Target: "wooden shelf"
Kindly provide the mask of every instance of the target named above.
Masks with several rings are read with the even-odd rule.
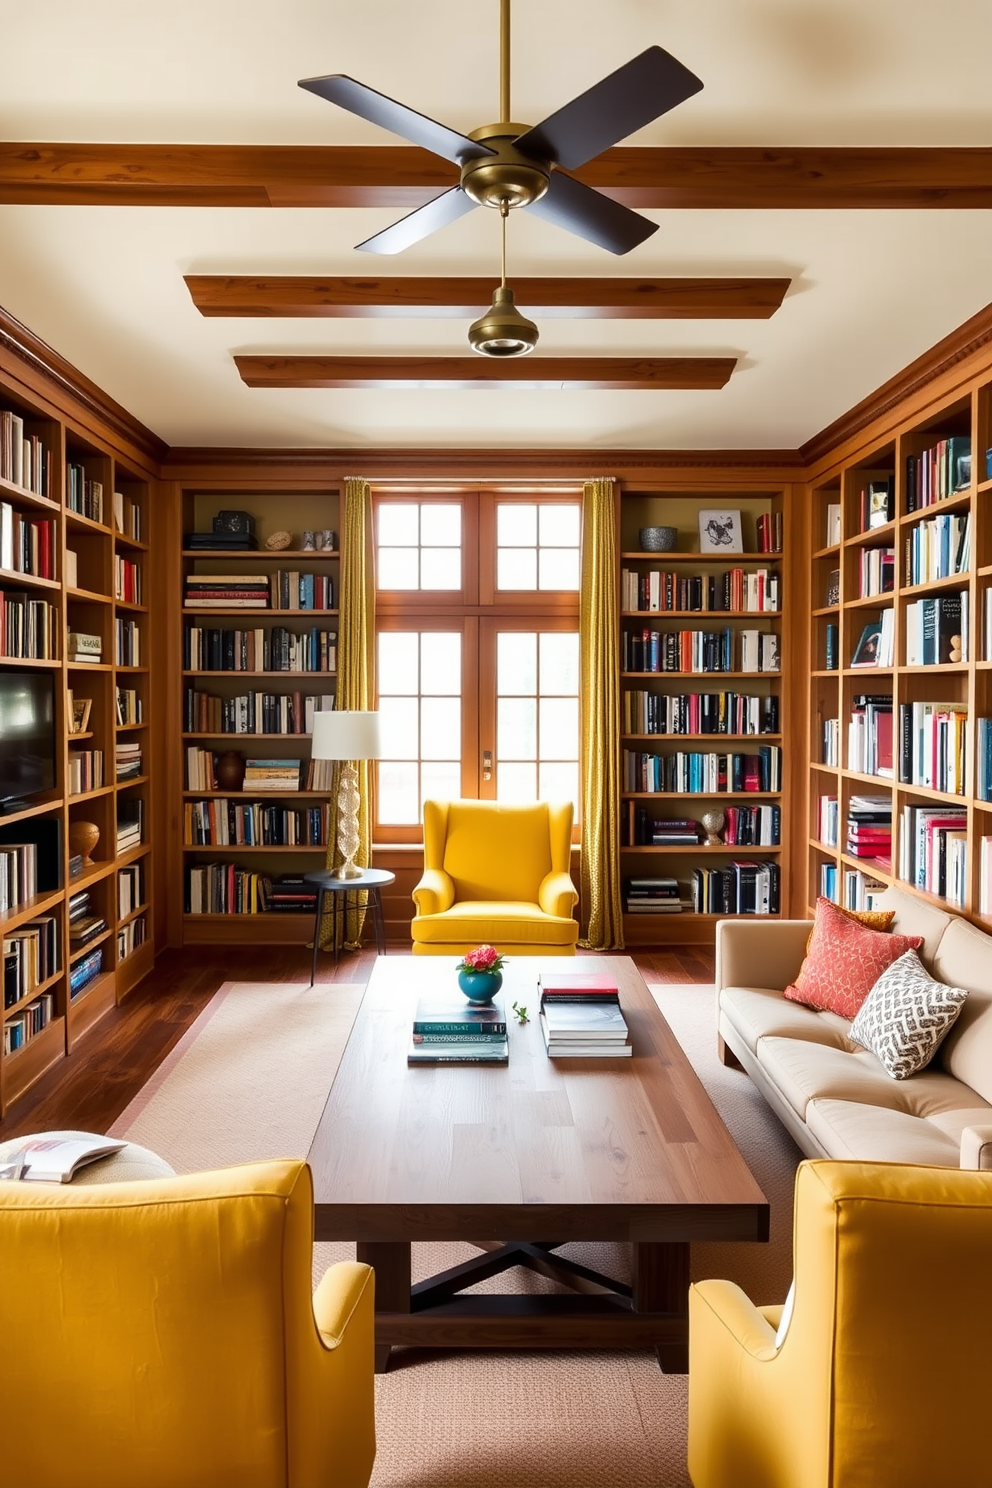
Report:
[[[254,801],[264,799],[330,801],[330,791],[256,791],[242,789],[235,791],[183,790],[183,799],[197,800],[202,799],[240,799],[244,801]]]
[[[112,601],[110,595],[74,586],[66,587],[66,595],[68,599],[104,605],[110,605]]]
[[[72,527],[87,530],[107,536],[113,536],[112,529],[104,523],[100,523],[79,513],[66,508],[64,513],[66,524]]]
[[[274,609],[270,607],[220,606],[199,607],[195,606],[184,606],[181,613],[187,618],[193,616],[201,619],[207,616],[261,616],[267,620],[311,618],[325,618],[339,615],[339,609]]]
[[[29,490],[4,477],[0,477],[0,497],[17,501],[25,505],[30,506],[55,516],[62,512],[62,508],[58,502]]]
[[[619,556],[624,561],[639,561],[652,562],[662,570],[671,562],[681,563],[686,562],[731,568],[746,562],[782,562],[783,553],[705,553],[680,551],[676,552],[646,552],[638,550],[621,552]]]
[[[970,578],[970,570],[965,572],[947,576],[943,578],[924,581],[920,583],[902,586],[899,591],[900,598],[906,597],[913,598],[926,595],[935,590],[939,591],[951,588],[961,590],[968,589]]]
[[[69,961],[70,967],[90,953],[104,942],[114,933],[109,921],[107,927],[101,932],[74,949],[71,949],[72,943],[70,939],[70,948]]]
[[[63,662],[57,658],[15,657],[5,656],[0,656],[0,665],[5,666],[24,668],[33,668],[37,667],[48,668],[61,668]]]
[[[186,740],[201,739],[205,740],[212,739],[252,741],[265,740],[273,741],[286,740],[297,740],[304,741],[312,738],[312,734],[275,734],[267,733],[263,734],[231,733],[220,732],[218,733],[183,733],[182,738]]]
[[[697,741],[755,742],[775,743],[781,742],[782,734],[673,734],[625,734],[620,735],[621,741],[641,741],[662,742]]]
[[[652,844],[621,845],[621,853],[652,854],[690,856],[694,857],[700,854],[717,854],[739,858],[751,853],[780,854],[783,850],[782,845],[740,844],[722,844],[718,846],[703,844],[656,845]]]
[[[183,670],[182,677],[214,679],[223,677],[233,679],[255,677],[273,678],[288,681],[305,678],[322,678],[326,680],[336,679],[337,672],[252,671],[219,669],[215,670]],[[666,675],[677,675],[670,673]]]
[[[64,890],[58,889],[37,894],[11,909],[0,913],[0,935],[6,936],[19,925],[36,917],[47,913],[62,901]]]
[[[783,792],[771,792],[749,791],[731,792],[714,790],[705,792],[621,792],[621,800],[656,801],[669,801],[678,800],[690,803],[694,801],[715,801],[732,800],[745,801],[778,800]]]
[[[243,550],[245,549],[182,549],[181,558],[212,560],[216,558],[253,562],[259,559],[270,561],[281,562],[288,558],[315,559],[340,559],[341,554],[339,549],[296,549],[288,548],[279,550],[267,549]]]
[[[622,679],[701,678],[718,679],[749,679],[780,680],[781,672],[684,672],[680,671],[638,672],[622,671],[620,675]]]
[[[235,843],[198,845],[183,843],[183,851],[187,853],[206,853],[215,856],[219,853],[228,854],[239,857],[243,854],[289,854],[298,855],[306,853],[317,853],[326,854],[328,844],[290,846],[282,845],[251,845]]]
[[[64,969],[60,969],[34,987],[15,1003],[3,1009],[3,1021],[23,1010],[39,997],[56,985],[65,975]]]
[[[781,610],[761,611],[735,610],[624,610],[620,612],[620,619],[649,619],[655,621],[665,621],[678,618],[688,618],[704,621],[710,621],[718,619],[740,619],[773,621],[781,619]]]
[[[0,583],[14,587],[29,587],[40,588],[52,591],[58,591],[61,587],[58,581],[14,570],[0,568]]]

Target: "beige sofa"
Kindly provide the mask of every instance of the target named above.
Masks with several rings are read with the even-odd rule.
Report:
[[[850,1022],[832,1013],[814,1011],[784,998],[781,991],[795,979],[804,956],[812,922],[733,919],[717,923],[716,974],[720,1054],[726,1064],[740,1064],[808,1156],[992,1169],[992,939],[975,926],[896,889],[888,889],[880,905],[895,911],[894,932],[924,936],[920,957],[935,978],[970,992],[960,1015],[927,1069],[901,1082],[889,1077],[873,1054],[849,1039]]]

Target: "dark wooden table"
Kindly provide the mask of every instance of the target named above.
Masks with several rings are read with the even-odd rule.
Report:
[[[377,960],[309,1153],[314,1178],[316,1239],[357,1241],[357,1255],[376,1271],[376,1368],[385,1370],[391,1346],[654,1350],[666,1370],[686,1369],[689,1243],[694,1240],[768,1240],[768,1204],[630,958],[582,958],[582,969],[611,971],[616,977],[635,1052],[632,1059],[548,1059],[537,1022],[539,958],[511,958],[504,969],[503,993],[508,1011],[515,999],[528,1007],[533,1021],[521,1027],[510,1020],[508,1067],[406,1065],[413,1011],[422,992],[456,986],[455,957],[390,957]],[[633,1282],[628,1286],[555,1254],[556,1247],[575,1240],[630,1242]],[[460,1295],[463,1289],[518,1263],[557,1277],[573,1289],[567,1294]],[[480,1256],[416,1286],[410,1284],[412,1241],[469,1241],[481,1249]],[[490,1237],[522,1237],[486,1244]]]

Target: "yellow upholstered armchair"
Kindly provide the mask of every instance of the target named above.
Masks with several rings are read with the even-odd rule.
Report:
[[[689,1472],[695,1488],[970,1488],[990,1481],[987,1417],[992,1381],[989,1350],[992,1316],[992,1172],[822,1160],[802,1163],[797,1175],[794,1235],[794,1311],[779,1348],[775,1346],[781,1308],[757,1310],[737,1287],[726,1281],[705,1281],[690,1289]]]
[[[522,955],[574,955],[579,926],[571,914],[578,897],[569,873],[573,809],[571,803],[538,803],[513,805],[477,800],[429,801],[424,802],[424,874],[413,892],[417,912],[411,924],[414,954],[461,954],[483,943],[495,944],[501,952]]]
[[[309,1169],[299,1161],[279,1161],[190,1176],[86,1186],[0,1181],[0,1374],[8,1407],[0,1464],[3,1488],[329,1488],[366,1488],[375,1453],[373,1401],[373,1278],[369,1267],[348,1262],[331,1268],[311,1296],[313,1200]]]

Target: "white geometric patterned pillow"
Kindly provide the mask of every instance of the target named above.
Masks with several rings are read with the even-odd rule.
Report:
[[[924,968],[915,951],[909,950],[896,960],[879,976],[856,1016],[850,1030],[851,1039],[872,1051],[890,1076],[898,1080],[904,1079],[921,1070],[930,1062],[941,1041],[956,1019],[967,996],[967,991],[936,982]]]

